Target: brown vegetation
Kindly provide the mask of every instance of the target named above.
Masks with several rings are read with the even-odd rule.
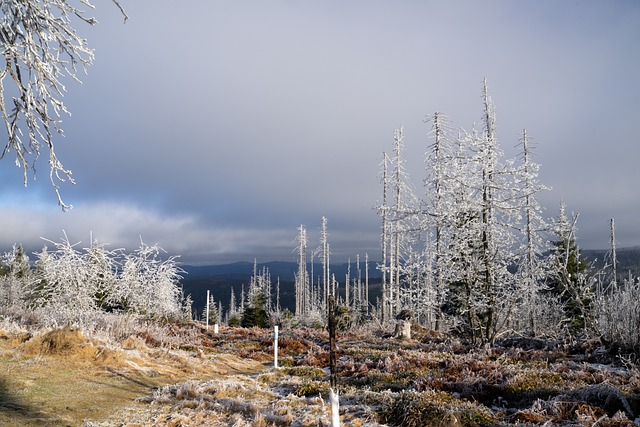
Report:
[[[0,425],[50,426],[83,425],[88,427],[125,426],[313,426],[329,424],[328,336],[325,330],[281,330],[279,342],[280,368],[273,369],[273,331],[222,327],[217,335],[194,324],[180,324],[158,329],[148,327],[113,344],[85,337],[78,329],[66,328],[40,333],[0,332],[0,362],[2,369]],[[518,425],[631,426],[640,415],[640,374],[598,340],[555,340],[510,338],[491,347],[475,348],[457,339],[415,328],[414,340],[397,340],[381,330],[351,331],[338,336],[338,384],[343,425],[461,426]]]

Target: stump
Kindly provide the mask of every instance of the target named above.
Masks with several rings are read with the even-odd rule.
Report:
[[[396,324],[394,336],[395,338],[405,340],[411,340],[411,322],[408,320],[399,320]]]

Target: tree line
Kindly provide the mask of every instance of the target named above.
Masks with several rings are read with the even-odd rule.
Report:
[[[578,213],[568,213],[565,204],[560,204],[556,217],[547,217],[538,197],[549,188],[539,181],[539,165],[534,160],[535,144],[525,128],[518,142],[519,154],[514,159],[506,159],[497,138],[495,110],[486,79],[483,83],[482,123],[479,128],[455,130],[444,113],[436,112],[424,120],[430,127],[424,156],[425,174],[420,192],[416,189],[405,169],[403,128],[394,131],[392,154],[382,153],[381,172],[382,196],[376,206],[381,222],[381,262],[374,266],[382,272],[381,296],[375,301],[370,301],[368,279],[363,280],[358,255],[357,274],[337,279],[331,272],[327,219],[323,217],[319,245],[310,252],[305,225],[299,226],[297,238],[298,270],[295,283],[296,306],[290,317],[297,324],[326,324],[328,298],[334,295],[343,325],[373,321],[385,326],[410,313],[414,321],[436,331],[456,334],[479,344],[490,343],[507,334],[533,336],[558,336],[566,334],[597,334],[629,348],[639,348],[640,316],[637,309],[640,292],[637,278],[630,275],[620,282],[616,271],[615,226],[611,219],[611,249],[607,264],[598,272],[581,256],[577,235]],[[322,271],[314,273],[307,270],[314,257],[319,258]],[[273,307],[273,294],[264,291],[260,304]],[[366,254],[364,276],[368,276],[369,262]]]

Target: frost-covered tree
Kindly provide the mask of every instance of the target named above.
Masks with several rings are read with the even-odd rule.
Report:
[[[203,317],[209,319],[209,324],[221,324],[222,320],[222,315],[223,311],[222,310],[221,301],[216,301],[214,296],[210,294],[208,304],[204,307],[208,307],[208,314],[205,308],[205,313],[203,313]]]
[[[106,245],[94,240],[89,248],[85,249],[85,267],[87,271],[87,278],[90,282],[90,286],[96,290],[95,298],[97,306],[101,309],[107,311],[111,311],[121,309],[117,304],[115,306],[111,295],[118,286],[118,279],[117,275],[120,267],[121,250],[115,251],[110,251],[106,249]]]
[[[544,254],[550,250],[548,235],[549,226],[543,216],[543,209],[536,197],[539,193],[548,189],[538,181],[539,165],[533,161],[532,142],[524,129],[520,140],[522,151],[522,163],[516,173],[516,183],[519,184],[518,193],[519,208],[522,212],[520,229],[522,237],[520,245],[517,279],[520,290],[521,299],[518,310],[522,317],[528,318],[529,331],[534,337],[538,332],[538,320],[542,317],[541,312],[542,306],[540,299],[541,292],[547,289],[545,281],[549,274],[550,269]]]
[[[403,302],[403,284],[401,280],[403,273],[403,263],[408,259],[411,252],[411,247],[419,227],[417,223],[417,200],[411,180],[406,170],[403,152],[404,148],[404,135],[403,128],[401,127],[394,132],[394,157],[392,161],[393,167],[391,183],[392,201],[390,208],[390,231],[389,235],[390,259],[389,308],[389,314],[393,316],[401,311]],[[405,302],[409,295],[405,294]]]
[[[347,267],[347,271],[345,275],[345,292],[344,305],[347,310],[351,310],[351,304],[352,300],[350,295],[352,291],[351,284],[351,258],[348,258]]]
[[[459,210],[452,230],[447,267],[450,268],[448,278],[449,282],[448,295],[443,309],[446,314],[452,317],[453,323],[460,323],[459,331],[476,338],[480,329],[478,315],[480,307],[479,301],[483,300],[483,293],[481,287],[481,282],[483,267],[483,256],[481,234],[480,216],[477,210],[469,208]]]
[[[479,233],[479,245],[476,253],[480,258],[470,307],[474,312],[477,329],[472,330],[473,338],[478,338],[484,342],[493,342],[499,333],[506,328],[517,299],[515,277],[508,268],[517,260],[513,248],[518,240],[513,226],[517,221],[518,213],[516,196],[519,192],[514,182],[515,169],[511,160],[505,160],[497,138],[495,109],[489,93],[486,78],[483,83],[483,127],[480,133],[475,131],[467,134],[468,142],[476,168],[477,177],[475,191],[472,195],[471,214],[469,225]]]
[[[426,243],[413,249],[413,254],[421,254],[422,261],[412,261],[414,288],[421,296],[420,312],[427,314],[425,319],[434,319],[434,326],[439,329],[446,319],[450,327],[454,325],[478,341],[492,342],[500,331],[506,328],[518,298],[515,278],[509,267],[518,260],[514,248],[518,240],[516,234],[519,211],[520,180],[513,160],[505,160],[497,138],[495,109],[485,79],[483,83],[483,104],[482,127],[466,131],[462,129],[455,137],[442,113],[436,113],[430,118],[432,143],[427,152],[425,162],[427,170],[425,198],[421,206],[423,215],[421,225]]]
[[[424,181],[425,193],[426,197],[423,203],[423,210],[425,214],[424,226],[429,235],[427,248],[431,250],[425,251],[424,261],[433,273],[423,283],[433,288],[423,290],[426,300],[421,301],[427,312],[427,318],[434,318],[433,324],[434,330],[441,330],[443,321],[442,309],[446,301],[448,289],[447,278],[449,271],[447,259],[451,234],[451,227],[455,220],[458,203],[456,202],[457,190],[465,179],[465,169],[460,167],[458,156],[460,152],[451,131],[447,118],[442,113],[436,112],[426,121],[431,123],[431,136],[433,140],[425,156],[427,175]]]
[[[394,156],[391,160],[385,152],[383,154],[381,183],[383,188],[382,200],[377,209],[382,221],[382,234],[381,238],[382,252],[382,263],[379,267],[382,272],[382,293],[380,313],[382,322],[388,322],[393,315],[401,310],[402,305],[410,296],[403,287],[402,279],[404,263],[410,254],[412,241],[419,229],[417,225],[418,212],[415,192],[405,168],[405,160],[403,156],[404,142],[404,136],[402,127],[394,131]]]
[[[17,166],[23,169],[24,184],[27,184],[29,170],[33,170],[42,150],[47,149],[49,155],[50,179],[62,209],[70,208],[62,200],[59,188],[60,183],[68,180],[73,182],[71,171],[63,167],[55,152],[55,134],[62,134],[60,115],[69,113],[62,100],[66,90],[64,79],[79,81],[79,75],[92,64],[94,57],[93,52],[88,46],[87,40],[77,33],[76,24],[82,23],[95,24],[97,20],[88,16],[83,7],[94,7],[88,0],[3,0],[0,4],[0,47],[2,58],[0,65],[0,113],[5,126],[6,140],[0,158],[13,154]],[[116,4],[125,15],[117,0],[111,0]]]
[[[45,294],[47,285],[44,273],[45,267],[51,262],[52,254],[50,254],[47,246],[45,245],[39,253],[35,253],[36,257],[34,270],[30,280],[27,285],[25,291],[26,307],[31,308],[37,307],[40,303],[41,306],[41,301],[46,300]]]
[[[435,327],[440,328],[446,323],[448,328],[454,327],[469,333],[477,329],[477,323],[474,303],[479,274],[481,270],[479,189],[481,185],[477,157],[472,141],[479,138],[476,133],[468,134],[463,131],[454,136],[447,119],[440,113],[436,113],[431,120],[433,144],[429,148],[426,157],[427,178],[425,179],[426,197],[422,204],[426,215],[424,223],[427,233],[427,245],[424,252],[423,262],[431,268],[431,277],[424,281],[425,285],[432,286],[433,290],[424,292],[428,300],[424,303],[435,312]]]
[[[304,318],[310,311],[311,299],[309,281],[309,276],[307,272],[307,245],[308,245],[306,229],[304,225],[300,225],[298,231],[299,231],[297,239],[298,244],[297,248],[298,256],[298,270],[295,277],[295,294],[296,298],[295,315],[300,318]]]
[[[269,319],[272,312],[271,293],[271,277],[268,268],[264,267],[259,271],[257,267],[257,260],[254,260],[253,273],[249,285],[247,300],[244,306],[241,322],[241,326],[246,327],[259,327],[264,328],[269,325]]]
[[[141,241],[139,248],[132,253],[125,255],[117,287],[111,295],[112,303],[123,307],[127,311],[155,317],[180,317],[181,308],[179,280],[181,276],[181,270],[177,265],[174,256],[163,260],[159,255],[165,251],[157,245],[150,246]]]
[[[553,268],[550,284],[551,291],[559,296],[566,316],[565,323],[569,330],[575,332],[584,332],[591,323],[593,293],[591,288],[588,265],[581,255],[576,236],[577,232],[576,224],[580,215],[576,213],[572,214],[571,219],[567,218],[565,204],[561,203],[559,210],[559,215],[553,224],[552,229],[556,239],[553,243],[551,263]]]
[[[330,247],[328,239],[328,235],[327,218],[323,216],[322,221],[320,235],[320,248],[322,271],[322,283],[323,289],[322,306],[322,310],[326,311],[328,307],[328,300],[330,295],[335,295],[335,288],[332,286],[333,282],[330,283]]]
[[[435,287],[433,284],[433,252],[431,242],[427,242],[427,247],[421,252],[416,252],[411,248],[403,264],[403,273],[402,277],[403,287],[403,301],[402,310],[409,310],[412,315],[412,319],[421,324],[431,327],[435,325],[434,316]]]
[[[388,265],[389,221],[389,207],[388,203],[389,179],[388,166],[389,162],[389,158],[385,150],[383,153],[383,159],[381,164],[382,170],[381,182],[382,186],[382,198],[381,203],[377,209],[381,219],[381,240],[382,260],[379,266],[382,276],[382,292],[380,304],[381,319],[383,323],[389,319],[388,302],[388,277],[389,269]]]
[[[36,299],[32,302],[38,307],[46,307],[47,321],[53,324],[60,322],[76,322],[85,323],[88,316],[92,316],[98,309],[95,298],[98,289],[87,268],[83,254],[75,248],[79,243],[72,244],[66,235],[59,242],[48,241],[55,246],[54,252],[49,252],[45,249],[38,255],[36,273],[34,277],[34,282],[36,293]]]
[[[182,302],[182,319],[186,321],[193,320],[193,300],[190,294],[185,295],[183,290],[181,290],[181,296],[180,298]]]
[[[231,296],[229,299],[229,309],[227,312],[227,317],[226,321],[228,326],[240,326],[240,321],[242,318],[242,307],[239,307],[236,301],[236,296],[235,291],[231,287]]]
[[[616,247],[615,226],[615,222],[612,217],[610,221],[611,233],[611,249],[612,281],[612,286],[614,290],[617,288],[618,277],[617,262],[617,251]]]
[[[364,295],[364,303],[365,307],[366,307],[364,311],[367,316],[369,313],[369,304],[370,306],[369,297],[369,292],[370,288],[369,283],[369,257],[368,253],[365,253],[365,272]]]
[[[25,296],[25,289],[26,285],[30,279],[31,271],[29,264],[29,259],[24,252],[22,245],[14,245],[12,251],[5,253],[2,257],[2,266],[3,274],[0,274],[0,306],[5,306],[10,307],[22,303]]]
[[[365,253],[365,263],[364,280],[362,271],[360,254],[356,254],[356,277],[354,278],[354,282],[352,300],[353,301],[352,305],[354,309],[365,315],[368,310],[368,255]]]
[[[483,300],[479,303],[479,308],[482,312],[479,317],[481,328],[483,332],[483,339],[490,340],[496,325],[498,295],[497,290],[498,282],[495,259],[497,239],[496,232],[496,213],[495,194],[497,187],[497,165],[499,154],[495,129],[495,112],[492,101],[489,96],[487,83],[485,78],[483,89],[484,113],[484,131],[482,137],[473,140],[478,150],[478,162],[480,167],[481,179],[480,196],[481,194],[480,217],[482,226],[480,231],[481,237],[482,274]]]
[[[242,312],[241,307],[238,307],[235,292],[232,286],[230,293],[230,298],[229,307],[226,316],[226,324],[230,326],[239,326],[241,317],[242,317]]]

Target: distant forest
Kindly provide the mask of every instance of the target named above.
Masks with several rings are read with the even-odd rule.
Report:
[[[226,307],[230,299],[232,287],[238,295],[244,285],[248,288],[253,272],[253,263],[247,262],[237,262],[228,264],[199,266],[184,265],[180,267],[185,271],[180,281],[186,295],[190,294],[193,300],[194,314],[203,313],[206,303],[206,292],[208,289],[216,301],[222,301]],[[280,280],[281,292],[280,296],[282,307],[293,311],[295,307],[295,277],[298,267],[295,262],[268,262],[256,264],[259,269],[268,268],[273,277]],[[618,276],[620,282],[630,275],[635,278],[640,276],[640,246],[617,249]],[[603,270],[610,260],[610,250],[582,250],[583,256],[589,265],[593,267],[595,271]],[[370,274],[372,303],[381,296],[381,272],[377,269],[371,269]],[[345,277],[350,266],[345,263],[332,265],[332,271],[339,277]],[[321,271],[321,265],[315,264],[314,271]],[[372,261],[371,265],[377,265],[380,261]],[[311,264],[309,263],[306,270],[311,271]]]
[[[181,268],[185,271],[180,281],[186,294],[192,295],[194,315],[203,313],[206,303],[206,293],[208,289],[216,301],[221,301],[226,308],[229,304],[232,288],[236,295],[240,295],[242,288],[248,289],[253,272],[254,263],[238,262],[229,264],[200,266],[183,265]],[[280,280],[280,303],[282,308],[293,312],[295,308],[295,276],[298,269],[298,264],[294,262],[275,262],[257,263],[258,270],[268,269],[274,281]],[[371,291],[370,299],[373,304],[380,295],[381,271],[372,267],[369,272]],[[348,263],[336,263],[331,266],[332,270],[336,277],[345,278],[350,268]],[[307,263],[307,270],[321,272],[321,265],[316,263],[312,269],[311,263]],[[370,264],[375,267],[378,263],[374,261]],[[356,268],[351,263],[351,269]],[[321,279],[316,276],[316,281]]]

